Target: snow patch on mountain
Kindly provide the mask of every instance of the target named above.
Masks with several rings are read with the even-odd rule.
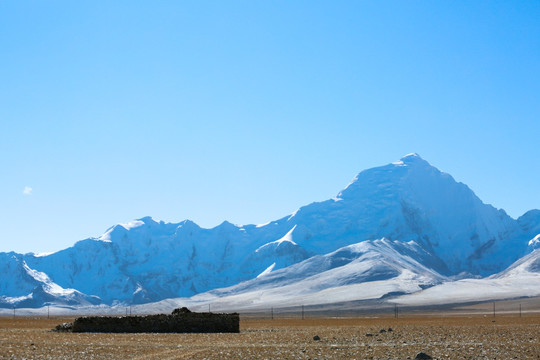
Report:
[[[300,232],[295,225],[280,239],[266,243],[247,256],[241,267],[247,276],[244,280],[268,275],[272,271],[289,266],[309,258],[307,251],[300,246],[293,240]]]
[[[296,246],[298,245],[292,240],[293,236],[292,237],[293,232],[296,228],[296,225],[280,239],[277,240],[273,242],[268,243],[255,250],[255,252],[264,251],[265,251],[265,248],[270,247],[276,248],[280,246],[285,242],[289,242],[289,245]]]
[[[35,257],[43,257],[48,256],[54,253],[55,252],[44,252],[42,253],[34,254]]]
[[[528,242],[529,247],[533,249],[535,249],[540,248],[540,234],[538,234],[532,239]]]
[[[268,274],[275,268],[276,263],[275,262],[273,263],[261,273],[256,277],[259,278]]]

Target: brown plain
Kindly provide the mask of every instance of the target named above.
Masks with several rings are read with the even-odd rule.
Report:
[[[396,319],[387,314],[371,318],[346,318],[266,319],[241,317],[241,332],[237,334],[115,334],[93,333],[59,333],[50,331],[57,325],[74,319],[56,318],[0,318],[0,359],[217,359],[221,360],[230,359],[414,359],[417,353],[424,352],[436,359],[540,359],[540,315],[533,314],[491,317],[486,315],[460,316],[409,316]],[[316,335],[321,340],[313,340]]]

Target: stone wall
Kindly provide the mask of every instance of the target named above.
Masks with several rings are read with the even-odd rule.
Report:
[[[186,309],[177,309],[170,315],[165,314],[141,316],[123,316],[119,317],[105,316],[91,316],[79,317],[73,322],[70,330],[61,329],[67,324],[58,325],[57,331],[87,332],[128,333],[205,333],[228,332],[239,333],[239,314],[235,313],[228,314],[206,313],[200,313],[190,312]]]

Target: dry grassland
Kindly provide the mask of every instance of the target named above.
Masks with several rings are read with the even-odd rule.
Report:
[[[59,333],[50,331],[55,325],[73,319],[19,318],[0,318],[0,359],[217,359],[221,360],[230,359],[414,359],[418,352],[424,352],[436,359],[540,359],[540,315],[525,315],[521,318],[514,316],[492,318],[480,316],[463,317],[419,316],[396,319],[387,317],[375,318],[353,318],[268,319],[242,318],[240,334],[127,334]],[[321,340],[313,339],[317,335]]]

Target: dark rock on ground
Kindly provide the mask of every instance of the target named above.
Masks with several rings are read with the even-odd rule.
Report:
[[[181,307],[183,308],[178,308],[173,310],[172,315],[176,315],[183,314],[191,313],[191,311],[186,307]]]
[[[73,323],[63,323],[61,324],[56,326],[54,330],[54,331],[63,332],[68,332],[72,331],[73,325]]]

